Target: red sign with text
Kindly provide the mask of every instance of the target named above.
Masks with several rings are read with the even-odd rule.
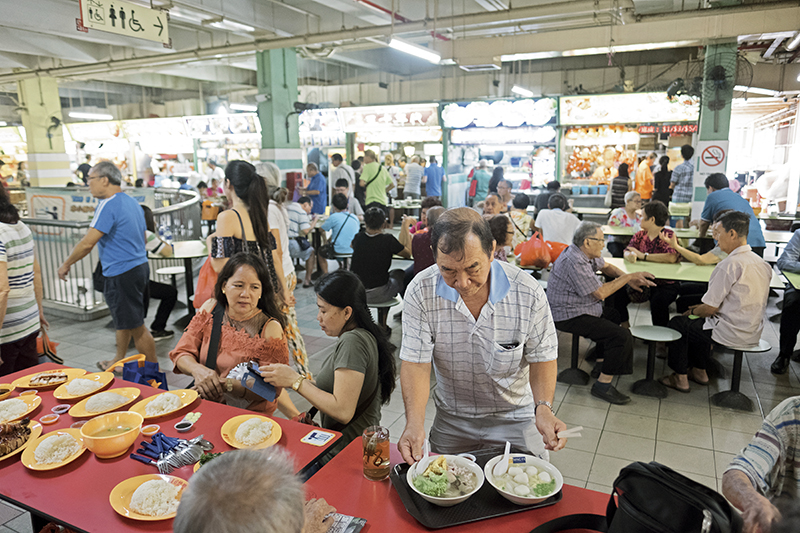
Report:
[[[674,134],[697,133],[698,129],[698,124],[676,124],[674,125],[643,125],[639,126],[638,131],[641,134],[654,134],[658,133],[660,134],[665,133]]]

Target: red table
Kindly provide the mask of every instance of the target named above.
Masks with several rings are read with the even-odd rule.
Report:
[[[380,532],[389,531],[396,533],[430,531],[415,520],[407,511],[389,479],[378,482],[368,481],[362,474],[362,439],[356,439],[312,477],[306,483],[307,498],[323,498],[341,514],[364,518],[368,521],[364,533],[371,531]],[[442,531],[455,531],[459,533],[495,531],[506,533],[527,533],[542,523],[569,514],[584,513],[605,514],[609,495],[565,484],[563,488],[563,499],[555,505],[458,526]],[[393,465],[403,462],[399,452],[393,444],[391,450],[391,463]]]
[[[34,514],[84,532],[172,531],[172,520],[144,522],[123,518],[112,509],[108,499],[111,491],[119,482],[134,476],[157,473],[156,468],[133,460],[128,457],[136,448],[132,447],[126,454],[114,459],[100,460],[88,451],[67,466],[48,472],[31,471],[22,465],[18,455],[0,463],[0,498],[30,511]],[[215,445],[214,452],[234,450],[221,438],[220,429],[225,421],[247,411],[204,400],[198,400],[173,415],[145,421],[160,424],[162,432],[170,436],[190,439],[202,434]],[[286,448],[294,457],[297,472],[302,471],[341,437],[341,433],[324,448],[299,442],[313,428],[296,422],[279,419],[282,435],[278,445]],[[55,399],[51,389],[39,393],[43,403],[29,416],[33,421],[51,412],[51,408],[62,402]],[[189,433],[180,434],[172,427],[189,412],[201,412],[202,416]],[[61,365],[47,363],[1,378],[2,383],[9,383],[18,378],[35,372],[65,368]],[[108,390],[123,387],[139,387],[143,392],[136,401],[164,391],[141,386],[117,378]],[[56,424],[43,426],[43,434],[68,427],[76,420],[64,413]],[[174,471],[172,475],[188,480],[193,472],[193,466],[187,466]],[[10,397],[17,397],[20,390],[15,390]],[[135,447],[143,440],[143,436],[136,440]]]

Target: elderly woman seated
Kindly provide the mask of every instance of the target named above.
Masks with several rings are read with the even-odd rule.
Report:
[[[243,387],[238,380],[227,376],[238,364],[254,361],[260,366],[272,363],[289,364],[287,340],[283,333],[284,318],[279,310],[265,262],[258,256],[246,253],[237,253],[228,260],[219,275],[215,288],[215,298],[208,300],[193,318],[176,346],[169,354],[175,365],[174,372],[191,375],[194,379],[193,388],[199,392],[202,398],[269,414],[275,412],[277,400],[269,402]],[[218,344],[211,346],[214,317],[220,313],[222,318]],[[283,392],[278,388],[277,396]]]
[[[629,191],[624,195],[625,205],[612,211],[608,221],[608,225],[613,227],[630,228],[634,228],[637,232],[641,226],[642,218],[642,202],[640,194],[635,191]],[[628,236],[610,236],[607,245],[607,249],[612,256],[619,258],[623,257],[624,250],[632,239]]]

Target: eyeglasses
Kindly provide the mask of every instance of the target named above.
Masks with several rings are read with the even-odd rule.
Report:
[[[594,238],[589,237],[586,239],[590,240],[602,242],[604,242],[604,239]]]

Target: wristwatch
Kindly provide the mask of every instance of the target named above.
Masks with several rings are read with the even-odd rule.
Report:
[[[643,260],[647,261],[647,258],[649,254],[648,253],[644,253],[644,257]]]
[[[233,391],[233,385],[234,381],[232,378],[228,377],[226,380],[226,389],[229,393]]]
[[[541,400],[536,402],[535,409],[535,413],[540,405],[546,405],[553,413],[553,407],[551,402],[545,400]]]
[[[297,392],[302,383],[306,378],[302,375],[300,375],[297,379],[292,385],[292,389]]]

